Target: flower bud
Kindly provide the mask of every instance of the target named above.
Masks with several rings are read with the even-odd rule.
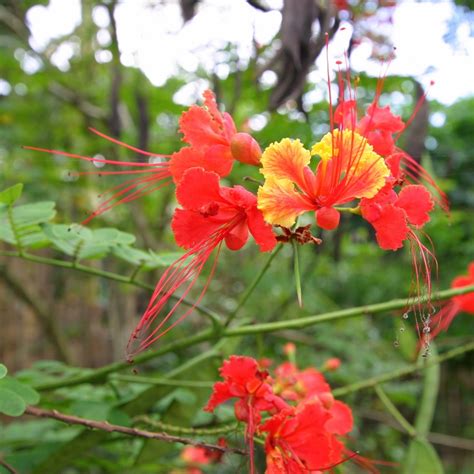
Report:
[[[328,371],[333,371],[337,370],[340,366],[341,364],[341,360],[338,358],[331,358],[327,360],[326,361],[324,365],[324,369]]]
[[[230,145],[231,149],[231,153],[234,159],[243,163],[251,165],[258,166],[259,165],[262,152],[260,147],[256,140],[250,135],[246,133],[237,133],[232,137]]]
[[[290,342],[288,342],[283,346],[283,350],[284,354],[288,356],[290,355],[294,355],[296,351],[296,347],[294,343]]]
[[[316,210],[316,222],[318,226],[326,230],[332,230],[338,227],[340,220],[340,213],[335,209],[331,207],[324,207]]]

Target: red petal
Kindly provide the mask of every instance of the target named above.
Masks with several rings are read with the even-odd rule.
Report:
[[[231,159],[229,148],[221,145],[216,145],[206,149],[200,148],[185,147],[173,154],[169,162],[169,170],[175,183],[178,184],[185,172],[189,169],[195,167],[201,167],[207,171],[212,171],[223,177],[228,175],[231,171],[233,160]]]
[[[389,106],[381,108],[375,104],[371,104],[368,109],[365,117],[360,121],[359,128],[361,130],[371,131],[377,129],[393,133],[398,132],[404,129],[405,125],[399,116],[392,114]]]
[[[229,399],[233,397],[229,390],[228,384],[224,382],[216,382],[213,388],[213,392],[207,404],[203,410],[210,412],[214,411],[218,405],[223,403]]]
[[[459,295],[452,298],[458,304],[460,309],[465,312],[472,314],[474,314],[474,292],[463,295]],[[460,288],[465,286],[474,285],[474,278],[469,276],[457,276],[452,282],[452,288]]]
[[[275,246],[277,242],[271,226],[265,222],[261,211],[255,206],[247,211],[248,226],[251,233],[262,252],[271,251]]]
[[[185,208],[189,210],[198,210],[212,203],[218,202],[224,202],[220,194],[219,176],[215,173],[206,171],[202,168],[191,168],[185,172],[177,187],[176,194],[178,202]]]
[[[330,413],[332,418],[328,420],[325,424],[325,429],[332,433],[336,434],[341,435],[345,434],[351,431],[353,427],[353,419],[352,412],[349,406],[342,402],[336,400],[330,409]]]
[[[244,246],[248,239],[248,228],[247,224],[246,219],[242,219],[242,221],[238,224],[226,235],[225,240],[226,244],[229,249],[234,251],[238,250]]]
[[[230,356],[229,360],[225,360],[220,370],[221,377],[227,380],[231,380],[235,383],[244,385],[258,373],[258,365],[256,360],[250,357],[244,356]]]
[[[194,105],[181,115],[179,123],[180,130],[184,136],[183,140],[194,147],[207,147],[216,144],[221,144],[225,145],[229,143],[223,134],[222,125],[214,120],[210,113],[208,111],[201,107]]]
[[[343,100],[336,108],[334,114],[334,122],[339,125],[342,125],[343,128],[355,129],[355,127],[357,120],[357,104],[355,100]]]
[[[376,231],[376,238],[379,245],[382,249],[389,250],[396,250],[403,246],[403,241],[407,238],[409,230],[406,221],[406,215],[403,209],[389,205],[385,207],[380,217],[371,223]]]
[[[421,227],[430,220],[429,213],[434,207],[434,203],[428,190],[423,185],[410,185],[403,188],[399,194],[398,200],[395,203],[396,206],[402,208],[406,213],[409,223],[417,227]]]
[[[368,142],[373,148],[376,153],[382,156],[386,156],[392,154],[395,148],[395,143],[391,133],[384,131],[380,130],[376,130],[365,133]]]
[[[222,223],[216,222],[209,218],[204,216],[196,211],[176,209],[171,224],[176,242],[179,246],[186,249],[190,249],[201,242],[206,240],[215,232],[222,227]]]

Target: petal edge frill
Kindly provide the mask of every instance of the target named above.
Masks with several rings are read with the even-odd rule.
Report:
[[[261,186],[258,191],[258,208],[262,211],[265,221],[273,225],[279,225],[283,227],[291,227],[295,222],[297,217],[305,212],[310,210],[314,207],[307,198],[297,192],[292,182],[287,179],[275,179],[269,176],[265,182],[264,186]]]
[[[303,191],[305,188],[304,169],[310,163],[311,155],[309,151],[304,148],[302,144],[298,139],[294,140],[286,138],[279,142],[275,142],[268,146],[264,151],[261,158],[262,169],[260,171],[267,179],[271,178],[276,179],[286,179],[298,185]]]

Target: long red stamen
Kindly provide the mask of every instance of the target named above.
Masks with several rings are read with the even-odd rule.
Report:
[[[142,150],[112,137],[105,134],[92,127],[89,127],[89,130],[95,134],[111,142],[119,145],[123,147],[131,150],[143,155],[148,156],[167,157],[168,159],[171,155],[153,153]]]
[[[170,266],[163,274],[156,287],[147,309],[132,334],[127,347],[128,356],[130,357],[145,349],[162,337],[188,316],[203,297],[214,274],[221,246],[224,239],[242,221],[243,216],[238,214],[215,232],[206,240],[198,243]],[[194,304],[165,328],[164,327],[173,317],[184,299],[194,286],[205,265],[216,248],[217,250],[207,280]],[[177,301],[157,325],[152,330],[151,326],[159,314],[178,289],[184,287],[181,297],[176,297]],[[132,344],[151,329],[151,332],[140,341],[136,349],[132,348]]]

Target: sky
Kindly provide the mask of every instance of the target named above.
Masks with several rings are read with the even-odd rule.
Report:
[[[160,86],[180,69],[194,73],[199,67],[215,72],[224,79],[229,72],[225,54],[220,50],[228,41],[235,45],[241,62],[244,66],[252,54],[254,40],[263,45],[268,44],[279,30],[281,16],[278,11],[265,13],[254,9],[243,0],[235,0],[225,3],[220,0],[202,0],[196,16],[183,26],[178,1],[161,2],[146,0],[120,0],[116,14],[121,61],[125,66],[141,68],[154,85]],[[396,57],[391,64],[388,73],[415,77],[425,86],[434,81],[429,91],[429,97],[448,105],[460,98],[474,94],[474,35],[468,22],[461,22],[451,35],[453,46],[443,40],[455,11],[451,1],[420,2],[404,0],[393,11],[393,22],[378,25],[389,34],[396,48]],[[51,39],[70,34],[81,21],[80,0],[51,0],[48,6],[36,6],[29,10],[27,16],[32,33],[30,44],[37,51],[43,50]],[[96,52],[97,62],[109,62],[112,56],[107,47],[111,40],[107,28],[109,19],[104,6],[96,6],[93,12],[93,20],[98,25],[97,42],[103,47]],[[362,43],[351,55],[351,66],[354,71],[364,71],[375,76],[380,76],[380,64],[370,59],[370,44]],[[60,70],[69,70],[69,61],[78,50],[77,42],[65,40],[51,59]],[[174,99],[181,103],[192,103],[207,85],[200,80],[187,85]],[[330,48],[332,60],[340,56],[347,46],[351,27],[345,24],[346,29],[338,34]],[[20,54],[19,59],[27,72],[32,73],[41,66],[33,55]],[[266,0],[269,5],[280,7],[283,0]],[[274,79],[272,72],[263,77],[270,84]],[[318,73],[310,77],[318,81]]]

